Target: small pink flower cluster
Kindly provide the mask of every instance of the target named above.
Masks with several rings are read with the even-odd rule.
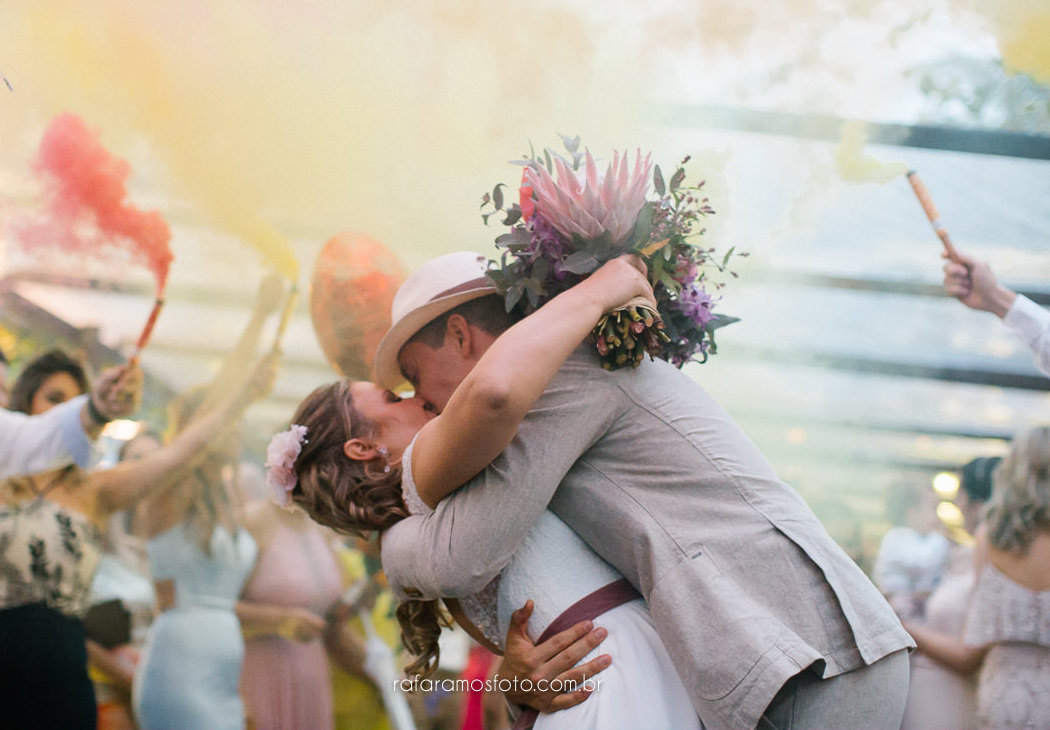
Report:
[[[291,503],[291,493],[297,483],[297,477],[294,468],[294,464],[306,442],[307,427],[293,424],[288,431],[282,432],[273,436],[267,449],[267,482],[271,489],[273,502],[282,507],[288,507]]]

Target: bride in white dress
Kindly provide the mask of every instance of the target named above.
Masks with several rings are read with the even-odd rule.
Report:
[[[605,642],[579,662],[584,664],[604,652],[614,659],[608,669],[588,681],[594,695],[583,703],[554,713],[535,716],[535,730],[577,730],[581,728],[645,728],[653,730],[701,728],[701,723],[657,633],[644,600],[635,592],[635,597],[596,616],[593,623],[609,631]],[[497,653],[502,653],[512,613],[531,599],[535,603],[526,628],[535,644],[557,618],[577,602],[607,586],[616,586],[624,578],[550,510],[544,512],[514,557],[497,578],[476,595],[458,600],[466,616]],[[402,479],[406,504],[413,514],[421,514],[431,509],[418,497],[411,474],[412,446],[404,454]]]
[[[341,530],[384,529],[411,513],[423,513],[487,465],[512,439],[522,418],[568,355],[585,339],[601,315],[639,295],[652,300],[652,292],[635,260],[616,259],[500,335],[456,391],[440,416],[432,420],[419,399],[403,399],[368,382],[338,383],[318,389],[300,404],[289,431],[275,436],[267,455],[271,482],[278,502],[299,504],[317,521]],[[611,655],[612,665],[590,680],[593,691],[587,701],[553,713],[526,713],[515,726],[552,730],[583,728],[677,730],[702,726],[655,630],[646,604],[628,583],[549,510],[543,515],[501,575],[478,594],[459,601],[470,631],[497,650],[502,650],[513,612],[531,599],[535,605],[526,629],[534,643],[587,617],[609,632],[604,643],[579,663],[586,663],[600,652]],[[411,667],[426,673],[435,663],[437,631],[433,620],[421,631],[417,618],[429,609],[411,601],[398,612],[413,649],[424,657]]]

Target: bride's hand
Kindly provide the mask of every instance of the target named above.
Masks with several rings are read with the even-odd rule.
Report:
[[[506,637],[504,653],[498,675],[507,680],[512,689],[503,691],[508,700],[517,705],[549,713],[568,708],[584,702],[601,682],[587,681],[611,665],[611,657],[604,653],[585,663],[580,663],[583,658],[591,653],[608,635],[607,629],[593,626],[593,622],[584,621],[549,638],[541,644],[535,646],[527,634],[527,623],[535,604],[530,599],[524,606],[513,613]]]
[[[641,299],[655,310],[656,302],[652,287],[647,278],[647,266],[636,254],[625,254],[605,263],[576,287],[588,296],[592,297],[601,307],[603,312],[608,312],[618,308],[635,299]]]

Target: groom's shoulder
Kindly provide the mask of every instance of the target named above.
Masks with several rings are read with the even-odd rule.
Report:
[[[602,368],[593,347],[584,345],[573,353],[559,370],[548,390],[577,390],[577,396],[589,393],[612,398],[617,394],[634,400],[663,399],[672,393],[675,397],[688,400],[693,397],[705,397],[706,393],[700,384],[674,366],[661,359],[646,359],[636,368],[624,368],[610,371]]]

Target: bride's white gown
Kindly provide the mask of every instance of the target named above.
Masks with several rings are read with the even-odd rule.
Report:
[[[539,715],[534,726],[538,730],[581,730],[595,727],[604,730],[686,730],[703,728],[653,624],[646,604],[640,597],[610,610],[594,619],[595,625],[606,628],[609,636],[597,649],[580,661],[584,663],[603,653],[612,657],[612,665],[594,678],[595,692],[584,703],[555,713]],[[623,577],[593,551],[571,528],[547,510],[529,533],[526,540],[502,573],[477,595],[459,599],[465,614],[491,642],[502,648],[512,613],[531,598],[535,606],[526,629],[535,642],[553,620],[576,602],[599,589]],[[406,505],[414,515],[431,511],[419,497],[412,476],[410,446],[403,456],[403,486]]]

